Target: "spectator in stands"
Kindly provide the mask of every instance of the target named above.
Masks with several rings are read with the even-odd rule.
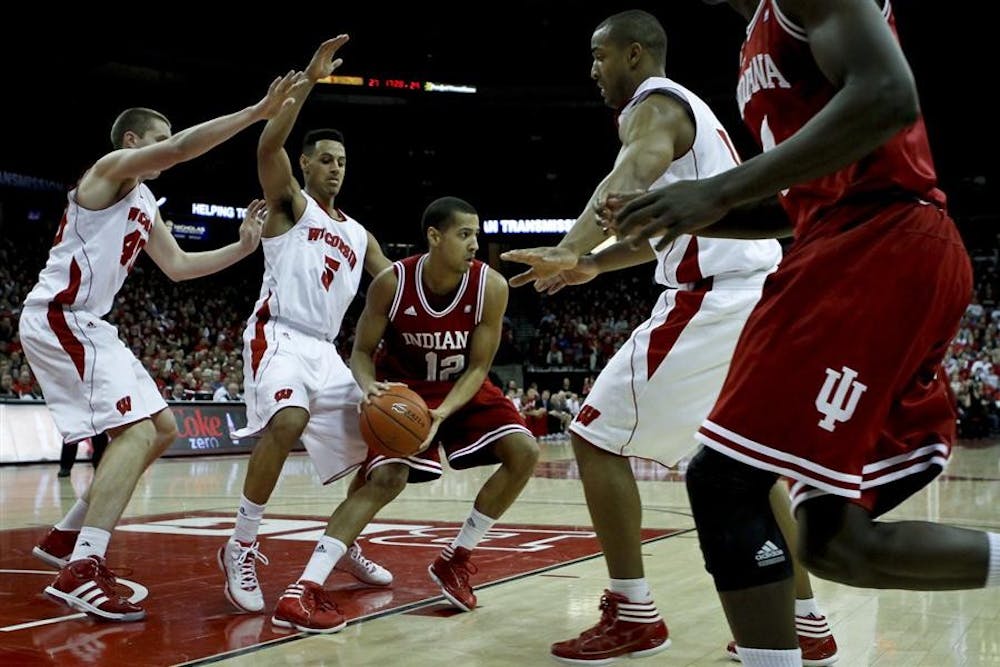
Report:
[[[548,434],[568,437],[568,427],[573,418],[567,407],[567,392],[563,391],[558,391],[549,395],[548,389],[542,393],[543,400],[547,398],[545,405],[548,415]]]
[[[213,396],[213,400],[216,402],[241,402],[245,399],[240,391],[239,383],[231,381],[224,386],[216,390]]]
[[[548,435],[547,416],[547,411],[538,392],[536,387],[532,386],[527,391],[520,405],[520,411],[533,435],[537,438]]]
[[[9,373],[0,374],[0,399],[15,399],[20,398],[18,394],[13,388],[13,378]]]
[[[549,348],[546,354],[545,361],[547,366],[562,366],[564,361],[562,351],[559,349],[556,337],[552,336],[550,340]]]
[[[32,378],[30,369],[27,364],[22,364],[17,377],[12,386],[13,391],[21,398],[30,398],[32,390]]]
[[[11,317],[8,313],[4,313],[0,318],[0,353],[5,353],[12,342],[13,342],[16,336],[16,332]]]

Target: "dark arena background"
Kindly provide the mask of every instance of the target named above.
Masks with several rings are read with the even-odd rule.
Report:
[[[591,77],[591,32],[602,19],[622,9],[642,8],[658,16],[668,33],[667,75],[700,95],[716,111],[745,159],[758,152],[738,116],[734,93],[744,23],[732,10],[692,0],[651,3],[511,2],[240,6],[123,5],[117,9],[24,7],[0,26],[0,538],[0,663],[4,665],[473,665],[548,664],[550,643],[571,637],[595,621],[607,575],[565,428],[599,371],[648,313],[659,292],[647,266],[600,277],[586,286],[543,297],[530,288],[512,289],[492,377],[521,409],[541,446],[541,460],[521,497],[488,534],[473,580],[481,606],[468,615],[454,612],[427,573],[427,564],[456,534],[489,470],[452,471],[430,484],[412,485],[380,513],[359,540],[367,554],[395,573],[392,587],[373,590],[338,572],[326,584],[350,622],[345,631],[328,637],[276,631],[268,615],[283,587],[300,572],[349,480],[323,487],[302,448],[290,457],[261,526],[262,544],[271,565],[258,567],[267,606],[264,614],[236,614],[225,600],[215,553],[231,532],[253,439],[233,439],[229,431],[247,424],[242,394],[242,330],[261,286],[262,251],[214,276],[173,284],[143,255],[107,317],[156,380],[178,421],[179,438],[142,478],[109,549],[108,565],[150,615],[142,623],[101,624],[54,602],[41,593],[56,572],[32,556],[31,549],[86,489],[92,477],[90,442],[81,443],[68,462],[18,340],[18,314],[45,261],[70,189],[89,165],[109,149],[109,126],[123,108],[144,105],[166,114],[175,131],[255,103],[275,76],[304,67],[322,39],[348,32],[336,81],[315,86],[287,143],[294,162],[306,128],[333,127],[344,132],[349,167],[336,205],[370,229],[393,260],[422,251],[419,216],[430,201],[451,194],[475,204],[482,222],[479,258],[508,277],[521,270],[499,258],[506,249],[557,244],[613,164],[619,146],[613,110],[605,106]],[[960,442],[944,475],[891,514],[890,519],[932,520],[997,532],[1000,495],[1000,209],[992,97],[995,39],[981,3],[893,2],[904,49],[915,75],[941,185],[974,264],[976,292],[944,362],[958,406]],[[956,593],[908,593],[851,589],[815,578],[814,586],[841,648],[840,665],[1000,665],[1000,597],[994,589]],[[683,482],[687,459],[672,469],[635,458],[633,466],[643,499],[643,562],[674,644],[647,664],[725,665],[729,630],[701,558]],[[255,157],[261,122],[203,156],[177,166],[149,184],[183,249],[206,250],[235,241],[243,207],[260,194]],[[367,278],[336,340],[341,353],[349,354]],[[234,383],[234,400],[221,396]]]

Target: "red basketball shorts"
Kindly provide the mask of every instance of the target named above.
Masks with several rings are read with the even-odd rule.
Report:
[[[940,364],[972,292],[971,266],[958,232],[946,213],[928,204],[895,202],[876,210],[839,211],[793,244],[777,272],[768,279],[762,297],[742,333],[719,399],[696,435],[703,444],[746,463],[793,478],[794,504],[823,493],[837,494],[882,513],[917,489],[916,478],[930,479],[945,466],[956,434],[954,399]],[[878,496],[901,495],[890,503]]]

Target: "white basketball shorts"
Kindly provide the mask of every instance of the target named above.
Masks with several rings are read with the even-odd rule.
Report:
[[[76,442],[111,429],[139,421],[166,409],[167,405],[154,381],[128,348],[119,340],[117,328],[102,319],[83,311],[73,311],[54,305],[47,308],[35,306],[23,308],[19,324],[19,334],[25,355],[38,381],[57,428],[66,442]]]
[[[309,421],[301,438],[323,484],[329,483],[347,474],[362,464],[367,454],[367,447],[360,435],[358,407],[364,395],[332,343],[313,337],[277,323],[270,323],[262,327],[266,346],[251,340],[256,332],[246,332],[244,339],[244,384],[247,413],[247,427],[234,433],[236,437],[243,438],[259,434],[279,410],[290,406],[301,407],[309,412]]]
[[[694,435],[719,395],[735,346],[746,321],[759,299],[766,273],[722,279],[715,278],[711,284],[690,290],[666,289],[661,293],[649,319],[637,328],[600,373],[578,414],[570,426],[571,431],[593,445],[619,455],[649,459],[671,467],[695,448]]]

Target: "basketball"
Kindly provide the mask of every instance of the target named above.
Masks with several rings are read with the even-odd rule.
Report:
[[[432,421],[427,405],[421,397],[409,388],[394,386],[380,396],[372,397],[370,403],[361,403],[360,428],[363,439],[370,448],[386,457],[406,457],[414,454],[428,435]]]

